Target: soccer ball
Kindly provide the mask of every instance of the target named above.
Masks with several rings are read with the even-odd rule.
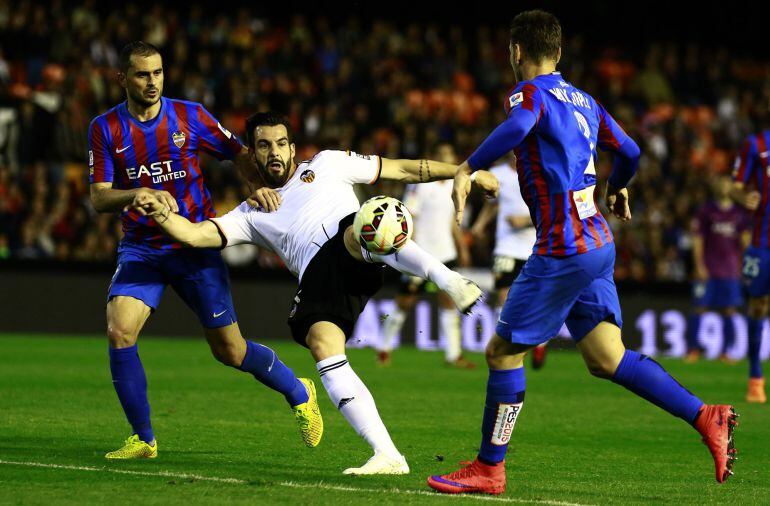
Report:
[[[390,254],[399,250],[411,236],[413,227],[411,215],[404,204],[395,198],[384,196],[376,196],[364,202],[356,214],[353,226],[354,234],[361,245],[371,253],[380,254]]]

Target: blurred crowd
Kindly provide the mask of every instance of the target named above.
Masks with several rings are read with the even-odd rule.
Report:
[[[101,4],[91,0],[74,3],[0,0],[0,258],[113,261],[121,230],[116,216],[96,214],[89,203],[85,160],[89,120],[125,98],[115,78],[119,48],[131,40],[142,39],[162,49],[165,71],[165,96],[202,102],[227,127],[242,134],[246,116],[256,110],[269,108],[286,112],[292,122],[300,160],[323,148],[349,149],[396,158],[423,158],[440,141],[451,141],[462,160],[504,118],[502,103],[513,81],[508,62],[508,30],[504,19],[498,26],[465,26],[433,21],[394,22],[383,19],[294,15],[269,17],[245,8],[218,13],[196,3],[179,10],[154,3],[144,9],[135,4]],[[633,40],[630,47],[597,46],[565,24],[565,43],[560,68],[566,79],[596,96],[642,146],[643,159],[632,189],[633,223],[621,227],[613,222],[618,248],[617,277],[639,281],[688,279],[690,268],[690,224],[696,210],[708,197],[708,180],[712,175],[729,172],[738,146],[746,135],[761,128],[768,108],[770,75],[766,61],[738,57],[719,47]],[[230,164],[205,159],[207,179],[220,213],[236,206],[243,194]],[[253,254],[253,248],[228,253],[234,263],[275,265],[275,257]],[[473,263],[488,266],[491,244],[476,241]],[[599,166],[605,174],[609,169],[609,158],[601,156]],[[377,192],[399,194],[398,187],[386,186]]]

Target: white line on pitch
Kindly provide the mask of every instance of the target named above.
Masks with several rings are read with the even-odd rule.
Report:
[[[388,493],[402,495],[413,495],[449,499],[460,499],[486,501],[506,503],[520,503],[539,504],[555,506],[590,506],[585,504],[551,500],[545,500],[510,498],[475,495],[448,495],[425,491],[415,490],[366,488],[329,484],[321,482],[313,483],[300,483],[288,481],[275,483],[283,487],[305,489],[322,489],[343,492],[351,492]],[[96,472],[107,472],[121,474],[154,477],[163,477],[244,485],[250,482],[242,479],[210,476],[164,471],[158,471],[154,472],[127,470],[103,467],[93,467],[55,464],[24,461],[12,461],[0,460],[0,464],[44,468]]]

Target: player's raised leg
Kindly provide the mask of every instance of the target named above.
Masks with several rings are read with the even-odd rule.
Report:
[[[259,382],[283,395],[292,408],[300,430],[301,437],[307,446],[314,447],[320,443],[323,433],[323,421],[317,401],[315,386],[311,379],[297,378],[293,371],[282,362],[271,348],[243,338],[237,323],[222,327],[205,329],[206,338],[213,354],[221,363],[253,375]]]
[[[371,253],[361,247],[348,247],[348,251],[356,258],[371,262],[384,263],[403,273],[432,281],[451,298],[458,309],[464,313],[470,312],[473,306],[482,299],[483,293],[473,282],[447,267],[424,250],[412,240],[408,240],[404,246],[395,253],[386,255],[382,255]],[[352,244],[357,245],[355,239],[348,239],[348,235],[353,237],[352,227],[346,232],[346,245]]]
[[[731,405],[707,405],[675,380],[661,365],[651,358],[634,351],[625,349],[618,326],[605,321],[600,323],[576,344],[593,376],[611,380],[693,426],[700,433],[714,460],[716,480],[723,483],[732,473],[732,466],[736,456],[736,451],[733,445],[733,430],[737,426],[736,415]]]
[[[311,325],[307,335],[306,342],[314,358],[324,386],[332,402],[358,434],[372,447],[374,454],[362,467],[348,468],[343,474],[365,475],[378,474],[409,474],[409,468],[404,457],[398,451],[381,419],[371,393],[351,367],[345,354],[345,332],[335,324],[327,321],[317,321]]]
[[[150,307],[141,300],[128,296],[115,296],[107,303],[107,335],[109,342],[109,353],[112,382],[124,412],[133,432],[122,447],[105,455],[109,459],[155,458],[157,454],[157,446],[150,419],[150,408],[147,395],[147,382],[145,372],[139,356],[136,342],[139,334],[151,311]]]

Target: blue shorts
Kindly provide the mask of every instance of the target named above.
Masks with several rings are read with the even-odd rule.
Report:
[[[742,287],[740,280],[736,279],[732,280],[726,279],[710,279],[705,282],[697,282],[693,284],[693,305],[696,307],[712,309],[722,309],[734,307],[736,308],[743,305]]]
[[[760,297],[770,295],[770,249],[766,248],[758,248],[753,246],[747,248],[744,254],[742,271],[744,287],[750,297]]]
[[[188,248],[169,250],[162,250],[139,244],[122,242],[118,249],[118,264],[108,291],[108,301],[117,296],[129,296],[140,300],[153,310],[157,309],[166,285],[171,285],[184,302],[194,311],[202,325],[207,328],[216,328],[229,325],[237,321],[230,291],[228,271],[219,251],[212,249],[196,249]]]
[[[495,332],[502,338],[515,344],[538,345],[556,336],[564,322],[575,341],[579,341],[601,322],[606,321],[622,326],[621,310],[613,277],[615,257],[614,243],[583,254],[562,258],[532,255],[511,287],[501,313]]]

